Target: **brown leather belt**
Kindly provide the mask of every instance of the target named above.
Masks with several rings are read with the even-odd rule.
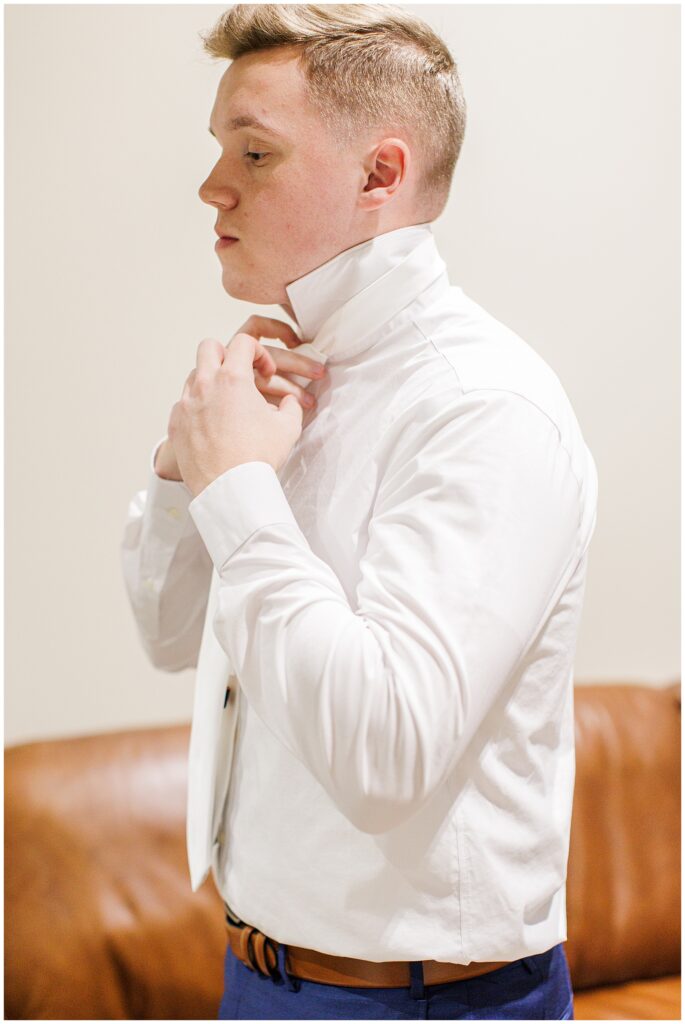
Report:
[[[409,961],[393,961],[379,962],[336,956],[288,944],[285,948],[285,962],[288,973],[301,979],[330,985],[377,988],[411,986]],[[250,969],[266,976],[279,976],[277,952],[280,944],[255,928],[244,923],[234,924],[226,914],[226,926],[232,952]],[[472,962],[468,964],[456,964],[423,960],[423,985],[434,985],[476,977],[507,965],[511,961],[497,962]]]

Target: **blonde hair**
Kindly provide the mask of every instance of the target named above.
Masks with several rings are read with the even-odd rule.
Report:
[[[382,4],[237,4],[223,13],[209,33],[200,33],[204,48],[213,57],[232,60],[251,52],[278,47],[293,46],[301,48],[299,58],[311,102],[329,128],[349,143],[357,132],[375,128],[406,129],[415,143],[414,157],[419,159],[420,173],[417,200],[428,220],[436,219],[447,201],[453,173],[462,146],[466,120],[466,106],[456,65],[445,43],[424,21],[400,7]]]

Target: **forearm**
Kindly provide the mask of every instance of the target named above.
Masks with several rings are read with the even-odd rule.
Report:
[[[523,650],[521,639],[504,621],[497,624],[497,643],[483,643],[490,620],[456,598],[430,610],[430,622],[425,621],[425,606],[408,612],[404,576],[387,580],[383,594],[361,585],[359,610],[352,609],[334,572],[315,555],[297,528],[279,525],[258,530],[235,552],[222,571],[214,633],[229,657],[251,707],[288,748],[310,769],[343,813],[360,831],[385,832],[412,817],[440,786],[470,740],[488,704],[504,684]],[[411,577],[415,567],[407,557],[403,570]]]
[[[188,512],[188,506],[192,496],[183,483],[164,479],[158,476],[150,459],[147,490],[139,491],[130,502],[120,552],[124,582],[141,641],[151,662],[157,667],[169,671],[177,671],[197,664],[212,571],[211,560]]]

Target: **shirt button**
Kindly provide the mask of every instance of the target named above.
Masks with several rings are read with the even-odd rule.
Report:
[[[174,507],[170,507],[166,510],[169,517],[176,520],[180,519],[180,513],[178,508]]]
[[[153,579],[149,577],[144,580],[144,585],[147,589],[152,590],[154,590],[154,584]]]

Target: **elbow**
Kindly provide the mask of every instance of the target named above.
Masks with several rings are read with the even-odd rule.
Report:
[[[150,655],[151,664],[157,669],[169,673],[178,673],[185,670],[197,668],[197,661],[190,659],[173,659],[159,654],[159,652]]]
[[[143,639],[144,649],[148,659],[154,668],[169,673],[177,673],[187,669],[196,668],[198,660],[198,651],[194,649],[190,650],[177,643],[167,645],[153,642]]]
[[[372,835],[382,834],[404,826],[428,806],[444,787],[463,748],[462,716],[457,714],[432,715],[388,713],[388,706],[384,705],[382,716],[378,716],[379,727],[357,732],[353,746],[345,745],[345,757],[328,763],[330,792],[341,811],[357,830]]]
[[[357,830],[371,835],[382,834],[403,826],[416,816],[433,798],[444,781],[444,774],[428,777],[415,768],[410,774],[411,780],[404,776],[399,765],[394,773],[385,777],[385,785],[378,778],[373,785],[359,785],[349,789],[349,780],[344,794],[337,802],[339,809]]]
[[[162,640],[157,624],[156,615],[148,607],[136,605],[132,600],[137,635],[148,662],[155,668],[162,671],[174,673],[196,667],[199,659],[199,639],[193,636],[172,636]]]
[[[203,628],[204,605],[200,606],[198,615],[193,616],[188,614],[185,621],[178,622],[178,617],[167,614],[161,601],[158,606],[147,609],[148,615],[138,614],[137,619],[138,629],[147,658],[155,668],[165,672],[177,673],[187,669],[196,668],[199,660]]]
[[[399,804],[391,801],[375,799],[357,802],[353,806],[341,809],[349,821],[358,831],[373,835],[386,833],[403,825],[419,811],[421,805],[403,803]]]

